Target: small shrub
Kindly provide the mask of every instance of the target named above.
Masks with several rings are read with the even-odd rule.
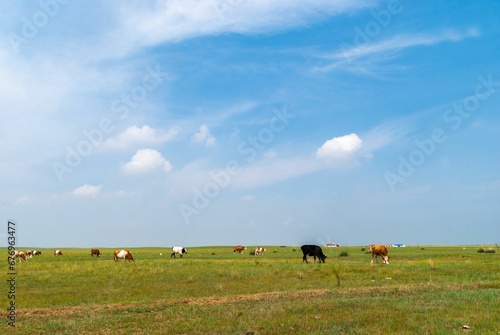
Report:
[[[480,250],[479,248],[477,252],[479,253],[483,253],[486,251],[482,248],[480,248]]]
[[[496,252],[493,248],[489,248],[484,251],[486,253],[495,253]]]
[[[339,256],[342,257],[347,257],[348,256],[348,252],[347,251],[344,251],[340,252]]]
[[[363,252],[367,249],[363,247],[364,248],[361,248],[362,253]]]

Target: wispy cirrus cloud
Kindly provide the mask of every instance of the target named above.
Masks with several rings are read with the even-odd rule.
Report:
[[[312,0],[307,2],[287,0],[268,1],[264,0],[242,1],[213,0],[209,1],[185,0],[174,0],[170,1],[155,1],[153,6],[150,2],[132,4],[124,2],[118,12],[117,22],[120,22],[118,30],[111,32],[109,36],[129,36],[126,40],[122,38],[115,40],[115,44],[122,43],[114,46],[115,52],[129,52],[135,49],[167,42],[173,42],[198,36],[207,36],[225,33],[256,34],[283,30],[292,27],[302,26],[312,22],[375,5],[377,1],[367,0],[358,0],[354,1],[340,0],[335,2],[318,0]]]
[[[445,42],[458,42],[468,38],[480,36],[480,31],[476,28],[471,28],[463,32],[452,29],[434,33],[408,34],[402,34],[387,38],[382,40],[364,43],[357,45],[342,44],[340,49],[330,54],[324,55],[321,57],[331,60],[329,64],[315,67],[311,70],[314,72],[329,72],[341,69],[347,69],[356,72],[361,72],[370,73],[370,67],[385,61],[398,57],[404,50],[415,47],[436,45]]]

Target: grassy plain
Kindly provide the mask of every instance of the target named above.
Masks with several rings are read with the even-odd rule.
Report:
[[[370,264],[370,256],[357,247],[322,248],[327,256],[326,264],[302,263],[299,247],[268,246],[265,255],[233,254],[232,247],[191,247],[183,259],[170,257],[169,248],[130,248],[136,263],[113,262],[112,249],[101,249],[103,256],[98,259],[90,257],[90,249],[63,249],[64,256],[54,257],[51,250],[42,249],[42,255],[16,265],[16,328],[9,327],[5,316],[3,329],[13,334],[299,334],[500,334],[500,249],[495,253],[477,253],[479,247],[471,246],[436,247],[432,246],[413,246],[389,249],[390,264]],[[6,261],[2,275],[2,315],[7,316],[8,267]],[[461,330],[463,324],[471,327],[470,331]]]

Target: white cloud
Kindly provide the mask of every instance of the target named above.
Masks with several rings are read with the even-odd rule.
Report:
[[[200,125],[199,131],[194,134],[193,133],[192,140],[197,143],[204,144],[207,146],[215,146],[216,142],[216,141],[215,137],[211,134],[209,129],[206,125],[202,125],[201,127]]]
[[[116,136],[108,139],[99,147],[103,149],[113,150],[128,149],[138,146],[145,146],[160,145],[170,141],[175,138],[178,132],[176,130],[160,131],[146,125],[142,127],[138,127],[135,125],[128,128],[124,131]]]
[[[72,191],[72,195],[76,197],[85,198],[94,198],[98,196],[102,188],[102,185],[92,186],[94,185],[84,184],[83,186],[79,187]]]
[[[313,68],[314,72],[328,72],[340,69],[346,69],[364,73],[372,73],[371,69],[378,63],[393,59],[399,55],[402,50],[414,47],[435,45],[444,42],[458,42],[466,38],[475,37],[479,36],[480,32],[476,28],[472,28],[464,32],[459,32],[455,30],[449,30],[428,34],[415,34],[411,35],[407,34],[394,36],[383,40],[375,41],[368,41],[359,45],[350,45],[348,44],[341,46],[341,50],[325,57],[332,59],[330,64]]]
[[[239,1],[217,0],[204,1],[192,0],[172,0],[164,2],[157,1],[155,6],[145,3],[132,4],[128,3],[122,5],[118,20],[122,22],[120,28],[111,36],[128,36],[127,40],[115,38],[114,52],[124,53],[145,46],[177,41],[198,36],[215,35],[225,33],[254,34],[287,29],[291,27],[302,26],[311,22],[325,19],[331,15],[335,15],[374,5],[375,1],[365,0],[352,1],[346,0],[335,1],[313,0],[306,1],[280,0],[269,1],[265,0]]]
[[[160,152],[152,149],[139,149],[134,155],[129,162],[123,164],[122,169],[125,173],[132,174],[139,174],[151,172],[155,171],[159,171],[170,172],[173,168],[170,162],[163,157]]]
[[[332,159],[349,157],[355,154],[361,150],[363,141],[355,134],[354,133],[339,137],[335,137],[325,142],[316,152],[316,157],[322,159]]]

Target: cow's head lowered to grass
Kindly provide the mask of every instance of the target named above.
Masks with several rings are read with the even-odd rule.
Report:
[[[371,263],[373,263],[374,257],[378,261],[377,257],[379,256],[383,259],[383,263],[385,264],[389,264],[389,260],[387,248],[383,245],[379,245],[373,244],[368,247],[370,247],[371,255]]]
[[[114,253],[114,261],[116,262],[120,259],[129,260],[130,262],[134,262],[134,259],[130,251],[126,250],[115,250]]]

